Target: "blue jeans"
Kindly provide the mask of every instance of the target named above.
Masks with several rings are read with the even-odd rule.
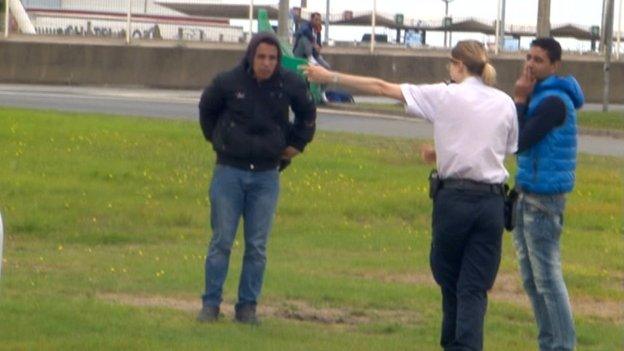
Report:
[[[519,261],[521,275],[524,287],[531,301],[538,328],[538,343],[541,351],[568,350],[573,350],[575,345],[575,333],[573,319],[567,290],[561,269],[560,248],[560,237],[563,225],[563,215],[565,204],[565,198],[564,194],[546,196],[533,194],[521,193],[517,208],[517,223],[514,232],[514,240]]]
[[[231,248],[234,241],[239,221],[242,215],[244,223],[244,230],[245,248],[238,292],[238,305],[256,304],[261,291],[266,263],[266,245],[273,220],[279,192],[279,174],[277,170],[257,172],[239,169],[227,166],[217,165],[214,172],[210,188],[211,216],[211,226],[213,234],[205,263],[205,292],[202,298],[204,306],[219,306],[222,301],[222,292],[228,269]]]

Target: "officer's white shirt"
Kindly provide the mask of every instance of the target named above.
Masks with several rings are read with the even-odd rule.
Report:
[[[480,78],[470,77],[458,84],[441,84],[421,85],[401,84],[401,90],[406,102],[406,109],[408,113],[432,122],[434,127],[434,137],[438,174],[443,178],[467,179],[488,183],[504,183],[509,175],[503,164],[506,155],[517,152],[518,134],[517,112],[513,100],[502,91],[485,85]]]

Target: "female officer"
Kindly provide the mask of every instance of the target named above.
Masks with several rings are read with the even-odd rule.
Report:
[[[456,84],[427,84],[423,85],[395,84],[374,78],[351,75],[327,70],[319,66],[308,66],[303,69],[311,82],[334,83],[370,94],[390,97],[404,102],[408,113],[433,123],[436,161],[440,184],[433,200],[432,230],[433,234],[430,256],[430,263],[433,276],[441,289],[443,315],[441,337],[441,346],[446,350],[483,350],[483,326],[487,303],[487,292],[493,285],[500,264],[503,227],[503,185],[509,175],[503,164],[506,155],[516,152],[518,131],[515,105],[510,97],[493,87],[496,72],[489,62],[483,45],[475,41],[461,41],[452,49],[449,68],[451,78]]]

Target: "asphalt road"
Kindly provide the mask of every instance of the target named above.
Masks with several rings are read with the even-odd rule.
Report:
[[[0,85],[0,106],[6,106],[53,110],[139,116],[174,119],[197,120],[197,105],[200,91],[153,90],[141,89],[127,89],[92,87],[43,86],[25,85]],[[320,110],[317,123],[320,130],[349,132],[376,135],[422,139],[432,139],[432,128],[430,124],[420,120],[388,116],[384,117],[374,114],[351,113],[347,111]],[[581,135],[579,139],[579,148],[580,152],[598,155],[624,157],[624,140],[610,137]],[[596,108],[595,104],[590,106],[591,110]]]

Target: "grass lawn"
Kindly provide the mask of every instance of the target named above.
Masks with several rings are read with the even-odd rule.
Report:
[[[201,325],[194,321],[203,287],[203,262],[209,235],[207,191],[214,160],[210,145],[203,140],[197,123],[0,108],[0,209],[5,221],[5,249],[0,286],[0,350],[409,350],[438,350],[441,296],[430,276],[428,261],[431,204],[427,197],[426,177],[430,168],[417,158],[418,141],[333,133],[320,133],[306,151],[282,174],[280,202],[269,245],[268,266],[260,309],[263,322],[258,328],[231,323],[242,251],[242,240],[235,242],[225,293],[225,319],[213,325]],[[564,269],[574,309],[580,350],[621,350],[624,294],[623,189],[624,163],[622,159],[580,155],[577,189],[569,196],[562,242]],[[510,234],[505,234],[503,259],[497,283],[491,295],[485,330],[486,350],[526,351],[536,349],[536,331],[528,302],[520,285]]]
[[[598,129],[624,132],[624,111],[611,111],[607,112],[595,111],[583,111],[579,116],[578,122],[581,128],[594,129]]]
[[[600,111],[581,111],[578,116],[578,126],[584,130],[600,130],[624,132],[624,111],[618,111],[602,112]],[[350,110],[378,112],[382,113],[402,114],[406,112],[402,104],[361,103],[360,103],[348,105]]]

